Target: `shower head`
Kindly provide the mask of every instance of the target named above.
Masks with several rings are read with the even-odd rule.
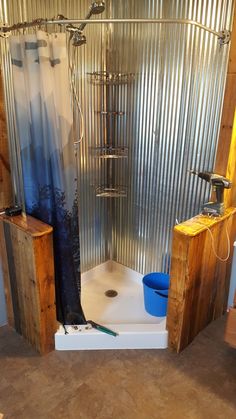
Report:
[[[103,12],[105,9],[105,2],[103,1],[99,2],[93,2],[91,6],[90,7],[91,16],[93,14],[99,14],[103,13]]]
[[[76,32],[75,30],[71,38],[72,40],[72,45],[75,46],[80,46],[86,43],[86,39],[85,35],[82,34],[81,31],[77,30]]]
[[[78,28],[71,24],[67,24],[69,25],[66,25],[66,31],[70,33],[70,40],[72,40],[72,45],[75,46],[80,46],[86,43],[86,38]]]
[[[86,23],[82,23],[79,27],[77,27],[71,24],[66,25],[66,29],[70,34],[70,40],[72,40],[72,45],[75,46],[80,46],[86,43],[86,38],[82,33],[82,32],[86,25]],[[87,15],[85,19],[90,19],[90,17],[94,14],[98,14],[102,13],[105,9],[105,4],[104,0],[99,2],[93,2],[90,7],[89,13]],[[57,14],[57,19],[62,20],[67,20],[67,18],[61,14]]]
[[[65,25],[66,31],[70,33],[70,40],[72,40],[72,45],[75,46],[80,46],[86,43],[86,38],[77,27],[71,24]],[[56,19],[61,20],[68,20],[68,18],[61,14],[58,14],[56,18]]]
[[[105,9],[105,2],[103,1],[99,1],[101,2],[93,2],[90,7],[90,9],[85,19],[90,19],[93,14],[102,14]],[[79,30],[81,31],[85,28],[86,24],[87,23],[83,23],[79,26]]]
[[[70,40],[72,40],[72,45],[75,46],[80,46],[86,43],[86,39],[85,35],[83,35],[81,31],[77,28],[72,25],[70,26],[68,25],[66,29],[70,34]]]

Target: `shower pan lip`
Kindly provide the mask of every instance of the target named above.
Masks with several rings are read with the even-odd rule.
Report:
[[[113,261],[108,261],[82,274],[82,305],[85,311],[85,315],[90,318],[92,315],[94,321],[105,326],[118,333],[117,337],[111,336],[93,329],[89,329],[82,325],[75,329],[74,326],[66,326],[67,333],[66,335],[62,325],[55,335],[56,350],[85,350],[120,349],[165,349],[168,345],[168,333],[166,329],[166,317],[159,318],[152,316],[145,312],[143,300],[142,279],[143,275],[125,266]],[[103,294],[107,287],[116,289],[118,292],[117,298],[108,298]]]

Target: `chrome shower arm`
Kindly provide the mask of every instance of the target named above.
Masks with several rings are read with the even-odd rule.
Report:
[[[81,23],[78,29],[81,31],[83,31],[83,30],[87,24],[89,22],[85,22]],[[92,15],[92,13],[91,8],[89,12],[86,16],[85,19],[86,21],[90,21],[89,20]]]
[[[85,19],[85,20],[89,20],[93,14],[102,14],[105,9],[105,5],[104,1],[100,1],[102,2],[93,2],[90,7],[90,9]],[[80,31],[84,31],[83,30],[87,24],[88,23],[84,23],[86,22],[80,24],[79,29]]]

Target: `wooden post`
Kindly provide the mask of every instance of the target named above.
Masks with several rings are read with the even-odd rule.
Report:
[[[9,325],[15,328],[15,330],[28,340],[42,355],[54,349],[54,334],[56,330],[55,290],[54,283],[54,269],[52,235],[52,228],[46,224],[29,216],[20,215],[12,217],[0,216],[0,255],[2,264]]]
[[[213,320],[219,317],[226,311],[227,305],[227,296],[229,284],[233,242],[236,236],[236,208],[230,208],[226,210],[225,215],[216,219],[204,216],[197,216],[179,225],[174,228],[171,270],[171,282],[169,296],[167,322],[167,327],[169,334],[169,347],[179,352],[186,347],[203,328]],[[215,252],[222,258],[225,258],[227,254],[227,230],[230,237],[230,247],[231,253],[228,261],[221,261],[216,257]]]
[[[216,161],[215,166],[215,172],[225,176],[227,172],[228,162],[230,159],[230,152],[232,133],[236,102],[236,6],[235,8],[233,27],[231,35],[231,41],[229,57],[229,61],[227,73],[223,107],[222,114],[220,131],[218,145]],[[236,205],[236,202],[233,204]]]
[[[5,208],[12,205],[12,193],[11,176],[8,147],[7,130],[5,110],[3,94],[3,90],[1,72],[0,73],[0,209]]]
[[[227,169],[226,173],[226,177],[230,179],[232,183],[232,188],[228,190],[225,190],[225,206],[228,207],[232,206],[236,207],[236,112],[235,112],[233,128],[232,133],[231,142],[228,161]]]

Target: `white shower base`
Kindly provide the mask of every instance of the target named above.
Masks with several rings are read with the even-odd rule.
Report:
[[[84,326],[78,326],[77,331],[71,326],[66,326],[68,333],[67,335],[61,325],[55,336],[55,345],[57,350],[128,349],[159,349],[167,347],[167,342],[168,334],[166,330],[166,317],[159,318],[149,315],[144,308],[142,279],[142,275],[118,263],[109,261],[90,270],[82,275],[82,305],[86,319],[92,320],[113,330],[120,335],[114,337],[93,329],[88,329]],[[107,297],[104,293],[108,290],[115,290],[119,294],[115,297]]]

